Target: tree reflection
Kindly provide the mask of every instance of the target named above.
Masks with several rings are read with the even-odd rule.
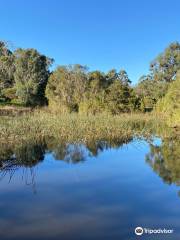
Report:
[[[119,138],[117,139],[110,140],[106,141],[108,140],[104,140],[93,142],[87,143],[87,147],[90,152],[92,156],[97,156],[99,153],[104,151],[105,150],[112,148],[118,148],[124,145],[125,144],[127,144],[133,140],[133,138]]]
[[[171,184],[173,183],[180,187],[180,139],[177,138],[179,137],[173,137],[175,138],[165,139],[163,140],[161,145],[159,146],[158,146],[154,144],[150,144],[150,153],[146,156],[146,160],[147,162],[153,169],[163,180],[166,183]]]
[[[38,163],[44,161],[45,153],[49,152],[55,160],[59,160],[63,161],[67,163],[76,164],[82,162],[91,157],[95,157],[103,151],[112,148],[118,148],[124,144],[130,142],[133,138],[127,138],[115,139],[110,141],[106,140],[102,140],[94,142],[89,142],[85,144],[79,143],[68,143],[55,138],[49,138],[41,142],[34,139],[30,141],[25,141],[17,144],[11,143],[0,143],[0,175],[1,179],[5,178],[9,178],[9,181],[11,181],[16,171],[21,170],[22,174],[22,179],[27,185],[31,185],[35,190],[35,183],[36,167]]]
[[[52,152],[53,156],[56,160],[61,160],[68,163],[72,163],[75,164],[80,162],[84,162],[88,157],[92,157],[96,156],[101,152],[110,148],[118,148],[124,144],[126,144],[132,140],[133,138],[124,139],[117,139],[113,141],[103,141],[89,142],[85,144],[87,145],[81,144],[73,144],[62,142],[58,142],[57,139],[51,139],[51,141],[48,141],[47,146],[49,151]]]
[[[1,144],[0,147],[0,169],[1,179],[7,176],[9,177],[9,181],[11,181],[14,174],[16,170],[22,169],[22,178],[28,186],[29,185],[35,186],[35,169],[34,167],[41,161],[43,161],[45,152],[45,144],[41,144],[29,142],[24,142],[17,145],[9,144],[10,145],[5,144]]]
[[[18,144],[8,143],[10,144],[2,143],[0,145],[0,169],[1,177],[9,173],[12,179],[14,172],[20,168],[28,169],[32,170],[32,168],[36,166],[39,162],[43,161],[46,150],[47,151],[51,152],[55,160],[61,160],[65,162],[75,164],[80,162],[84,162],[88,157],[97,156],[101,152],[107,149],[112,147],[117,148],[121,146],[126,143],[130,142],[133,138],[125,139],[116,139],[113,141],[107,141],[103,140],[95,142],[90,142],[85,145],[79,143],[75,144],[69,143],[64,142],[57,139],[50,139],[46,140],[46,143],[38,142],[34,140],[26,142],[22,142]]]
[[[67,163],[76,164],[82,162],[91,157],[96,157],[102,152],[110,148],[118,148],[128,143],[134,139],[132,138],[107,140],[94,141],[86,143],[86,145],[78,143],[74,144],[65,142],[54,138],[52,139],[49,138],[42,142],[33,140],[31,141],[25,141],[18,144],[8,143],[0,144],[0,178],[9,177],[9,181],[11,181],[13,177],[15,172],[21,169],[22,171],[22,178],[28,186],[30,184],[35,190],[35,182],[36,168],[37,164],[43,161],[46,152],[51,153],[54,159],[63,161]],[[165,183],[169,184],[173,183],[180,187],[180,140],[178,137],[164,138],[160,146],[153,143],[152,139],[151,137],[145,140],[150,143],[150,152],[146,156],[146,161],[158,175],[162,178]]]
[[[58,160],[62,160],[67,163],[72,163],[74,164],[85,161],[86,158],[88,157],[89,153],[85,147],[84,145],[80,144],[70,144],[60,143],[62,144],[55,145],[52,150],[52,152],[54,159]]]

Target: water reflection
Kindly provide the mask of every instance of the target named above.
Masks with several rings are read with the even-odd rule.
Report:
[[[83,144],[73,144],[62,142],[57,141],[57,139],[52,139],[47,141],[47,147],[48,151],[52,153],[55,160],[61,160],[68,163],[72,163],[74,164],[85,161],[88,157],[96,157],[102,152],[109,149],[110,148],[118,148],[125,144],[126,144],[133,140],[133,138],[127,138],[125,139],[118,139],[111,142],[112,141],[104,141],[90,142],[85,145]]]
[[[65,162],[74,164],[85,161],[87,157],[96,156],[101,152],[110,148],[118,148],[124,144],[126,144],[131,141],[134,138],[123,139],[111,142],[103,141],[87,143],[87,145],[81,144],[72,144],[59,141],[56,139],[51,139],[46,143],[38,142],[40,143],[28,142],[24,142],[20,144],[16,145],[10,144],[0,144],[0,171],[7,171],[14,170],[20,167],[28,167],[30,168],[36,165],[40,162],[44,160],[45,153],[50,152],[53,156],[55,160],[61,160]]]
[[[90,153],[83,144],[76,144],[56,143],[50,143],[52,144],[48,145],[48,149],[52,154],[54,159],[57,160],[61,160],[65,162],[74,164],[85,161],[87,157],[91,155]]]
[[[92,142],[85,145],[68,143],[55,139],[49,139],[45,141],[25,141],[20,144],[0,144],[0,171],[2,178],[0,185],[0,224],[0,239],[16,240],[49,239],[57,240],[62,239],[85,239],[89,240],[124,239],[135,239],[134,228],[140,226],[155,228],[172,228],[176,231],[172,239],[179,239],[180,230],[179,215],[180,217],[179,199],[176,194],[178,187],[167,185],[173,183],[180,185],[180,158],[179,139],[175,137],[153,142],[153,138],[145,139],[121,139],[111,142],[106,141]],[[35,196],[23,183],[30,184],[34,192],[39,191]],[[162,182],[160,178],[154,176],[154,172],[162,178],[166,184]],[[158,235],[156,239],[165,239],[162,235]],[[19,180],[22,174],[23,184]],[[6,182],[9,177],[12,183]],[[10,232],[8,226],[12,226]]]
[[[8,175],[10,182],[13,176],[18,169],[24,169],[22,173],[22,177],[27,184],[35,184],[35,178],[34,178],[36,169],[35,168],[38,164],[44,160],[46,154],[49,153],[52,155],[53,159],[63,161],[71,164],[75,164],[86,161],[86,159],[93,157],[97,157],[102,152],[111,148],[118,148],[134,140],[132,137],[127,139],[118,139],[111,142],[105,141],[100,141],[87,143],[86,145],[82,144],[74,144],[62,142],[55,139],[49,139],[45,142],[37,142],[31,141],[22,143],[17,145],[11,144],[0,144],[0,173],[1,179]],[[145,161],[152,167],[153,171],[157,173],[163,180],[165,183],[170,184],[175,183],[178,187],[180,184],[180,141],[178,137],[172,137],[174,138],[163,139],[160,145],[153,143],[152,138],[146,139],[149,144],[149,153],[145,157]],[[29,176],[27,173],[29,170]]]
[[[1,144],[0,153],[0,164],[1,170],[11,170],[15,169],[19,167],[31,167],[35,166],[38,162],[43,161],[45,152],[45,146],[44,144],[40,144],[29,142],[23,144],[23,143],[19,145],[15,145]]]
[[[124,144],[126,144],[132,140],[132,138],[127,139],[123,139],[111,142],[103,141],[87,143],[87,145],[81,144],[72,144],[59,141],[56,139],[49,139],[45,142],[35,142],[33,141],[23,142],[19,144],[0,144],[0,180],[6,177],[10,183],[11,182],[16,171],[21,170],[21,177],[26,185],[31,185],[34,193],[36,193],[36,166],[45,159],[45,154],[50,153],[54,160],[58,160],[63,161],[67,163],[76,164],[85,161],[89,157],[97,157],[99,153],[110,148],[118,148]]]
[[[146,157],[146,161],[152,168],[162,179],[165,183],[170,184],[174,183],[178,186],[180,186],[180,140],[177,136],[173,138],[163,139],[161,145],[152,144],[151,142],[150,147],[150,151],[147,155]]]
[[[13,179],[14,174],[20,169],[22,170],[22,179],[25,183],[27,185],[31,185],[34,193],[36,193],[35,170],[35,166],[40,162],[44,160],[45,152],[45,146],[44,144],[40,144],[30,142],[26,143],[22,143],[17,145],[1,144],[0,149],[0,179],[7,177],[10,183]]]

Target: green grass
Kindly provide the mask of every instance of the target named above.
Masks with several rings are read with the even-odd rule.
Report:
[[[5,107],[9,106],[18,107],[25,107],[23,104],[15,101],[14,102],[12,101],[8,101],[10,102],[4,101],[4,100],[0,98],[0,107]]]

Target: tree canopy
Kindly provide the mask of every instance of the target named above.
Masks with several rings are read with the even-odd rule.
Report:
[[[0,94],[1,98],[3,95],[7,100],[8,96],[6,96],[7,91],[12,88],[14,83],[14,74],[15,70],[14,61],[14,56],[12,52],[8,49],[7,44],[1,41],[0,42]]]
[[[159,112],[163,113],[169,116],[169,121],[171,121],[173,125],[175,125],[179,122],[180,124],[180,70],[177,74],[176,79],[169,87],[169,88],[166,95],[161,99],[158,102],[156,106],[156,111]]]
[[[169,85],[176,80],[177,73],[180,69],[180,44],[177,42],[173,42],[175,43],[172,43],[165,49],[163,53],[162,53],[153,60],[150,65],[150,71],[148,75],[144,75],[140,78],[138,83],[136,87],[135,86],[135,91],[137,95],[140,99],[141,104],[140,105],[141,110],[145,111],[148,109],[152,110],[155,106],[158,101],[165,96],[168,90]]]
[[[42,105],[45,101],[45,91],[48,80],[50,73],[48,69],[52,62],[52,60],[41,54],[36,50],[34,49],[17,49],[14,54],[15,58],[14,64],[15,66],[15,70],[14,77],[15,83],[16,93],[21,102],[22,102],[26,105]]]
[[[50,67],[53,62],[52,59],[40,53],[35,49],[30,48],[26,49],[19,48],[12,52],[4,41],[0,41],[0,101],[12,103],[18,103],[27,106],[39,106],[48,103],[50,107],[53,106],[59,111],[77,112],[81,113],[92,114],[107,112],[113,114],[117,114],[125,112],[140,111],[150,111],[156,108],[163,112],[169,112],[172,116],[176,116],[179,108],[179,78],[178,71],[180,71],[180,44],[177,42],[172,43],[158,56],[150,63],[150,70],[148,74],[142,76],[136,86],[131,86],[131,81],[126,70],[122,69],[118,70],[112,69],[105,73],[98,70],[91,71],[85,66],[78,64],[62,66],[58,66],[51,72]]]
[[[150,69],[151,73],[154,79],[154,80],[159,81],[171,82],[172,81],[176,78],[177,71],[180,70],[180,43],[176,42],[175,42],[173,43],[172,43],[165,49],[163,53],[156,57],[154,61],[151,62]]]
[[[27,106],[29,105],[33,106],[40,105],[44,104],[46,102],[45,95],[45,90],[48,79],[50,74],[49,67],[53,60],[49,58],[44,55],[40,54],[37,50],[33,49],[20,49],[22,48],[17,49],[13,52],[9,50],[7,44],[1,41],[0,44],[0,97],[8,101],[15,101]]]

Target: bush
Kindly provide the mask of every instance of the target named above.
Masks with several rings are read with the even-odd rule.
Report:
[[[165,97],[158,101],[157,105],[156,106],[156,111],[160,113],[163,113],[168,116],[168,120],[171,124],[176,125],[180,125],[180,72],[179,72],[175,81],[171,83],[167,93],[165,96]]]

